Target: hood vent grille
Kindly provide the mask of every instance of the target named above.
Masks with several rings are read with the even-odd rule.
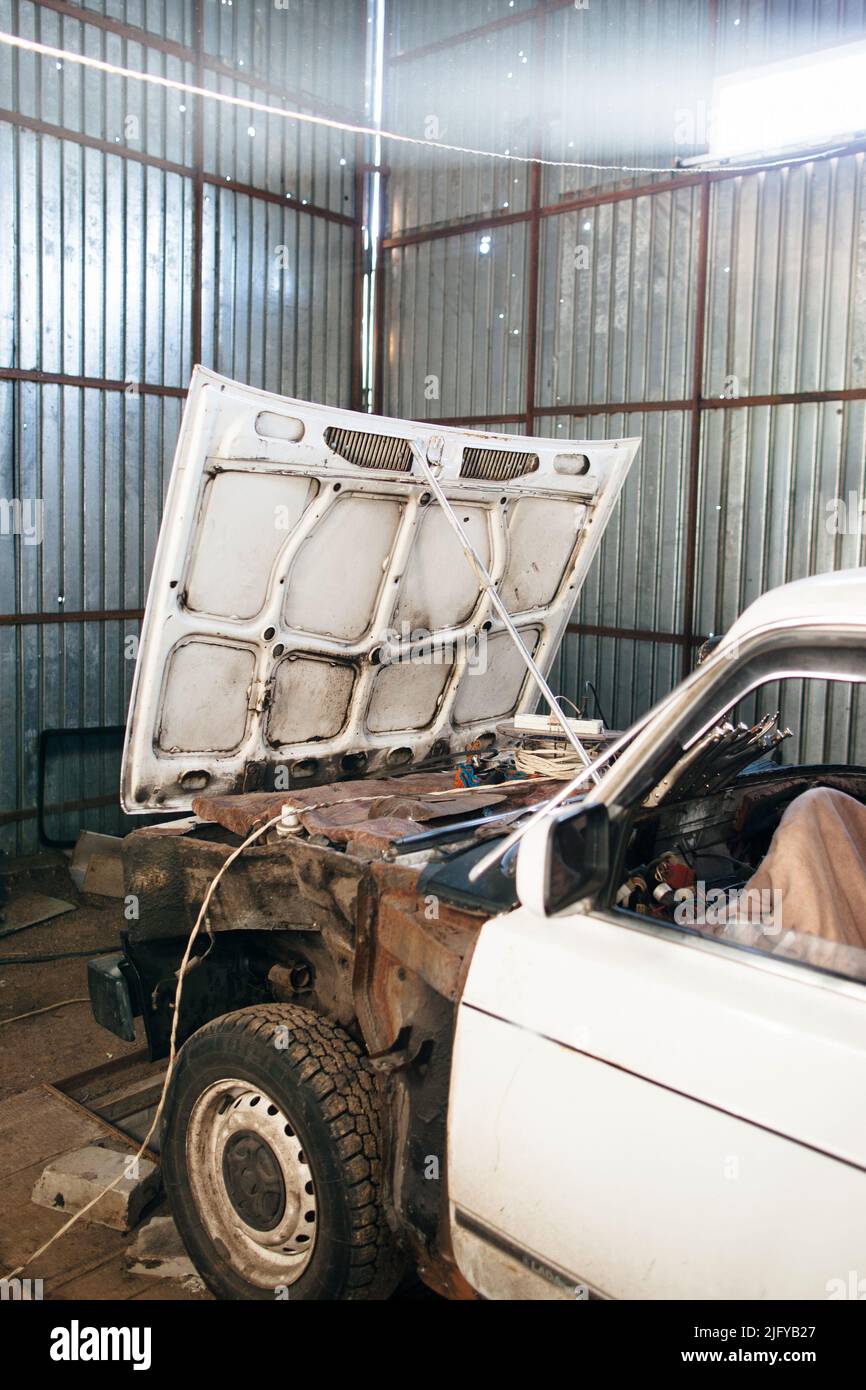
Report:
[[[325,442],[331,450],[352,464],[366,468],[405,472],[411,472],[412,454],[409,441],[402,438],[329,426],[324,433]]]
[[[510,451],[494,448],[469,447],[464,449],[460,474],[464,478],[483,479],[501,482],[510,480],[536,471],[539,466],[538,455],[533,453]]]

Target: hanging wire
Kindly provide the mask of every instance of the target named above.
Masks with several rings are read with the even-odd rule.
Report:
[[[280,107],[246,98],[237,97],[152,73],[137,71],[90,56],[59,48],[0,30],[0,43],[60,62],[67,62],[105,73],[258,113],[356,135],[366,135],[375,139],[493,160],[568,170],[669,175],[677,173],[676,166],[638,165],[555,160],[442,142],[390,131]],[[722,161],[715,167],[733,172],[751,172],[810,161],[816,157],[814,153],[738,165]],[[824,156],[841,153],[848,145],[819,151]],[[255,77],[238,74],[237,80],[255,85]]]

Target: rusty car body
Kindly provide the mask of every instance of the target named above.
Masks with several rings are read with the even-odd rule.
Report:
[[[437,882],[443,859],[427,841],[474,852],[550,789],[542,778],[456,782],[455,769],[469,761],[494,769],[505,722],[536,707],[538,689],[412,458],[410,440],[420,440],[535,663],[547,671],[635,455],[638,440],[581,442],[513,437],[384,419],[278,398],[196,369],[186,406],[144,622],[124,755],[122,801],[127,812],[181,816],[137,829],[123,841],[126,909],[121,953],[91,965],[91,991],[97,1018],[130,1038],[141,1015],[152,1057],[168,1055],[180,956],[211,882],[238,845],[276,816],[280,822],[238,857],[214,894],[184,982],[177,1042],[235,1010],[290,1003],[331,1021],[361,1045],[386,1115],[381,1188],[388,1222],[423,1280],[452,1298],[474,1295],[450,1258],[444,1130],[456,1002],[481,925],[496,909],[514,905],[513,877],[496,872],[496,885]],[[441,1181],[429,1181],[431,1162],[441,1167]]]

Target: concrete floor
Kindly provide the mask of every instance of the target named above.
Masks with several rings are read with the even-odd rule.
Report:
[[[5,1021],[56,1001],[87,996],[87,955],[66,960],[31,964],[3,964],[3,957],[96,949],[117,944],[122,918],[119,900],[81,896],[69,876],[66,858],[60,853],[18,862],[7,879],[11,893],[33,891],[74,902],[76,910],[0,940],[0,1278],[22,1264],[65,1222],[66,1215],[32,1203],[30,1195],[47,1162],[59,1155],[95,1143],[123,1149],[123,1139],[56,1086],[67,1078],[134,1055],[144,1043],[139,1020],[136,1042],[127,1044],[98,1027],[86,1002],[12,1022]],[[210,1300],[180,1244],[161,1196],[144,1215],[136,1231],[126,1235],[82,1220],[24,1271],[24,1277],[43,1279],[43,1297],[48,1300]],[[440,1301],[411,1275],[392,1297],[397,1301]],[[99,1109],[98,1086],[74,1087],[74,1094]],[[125,1078],[147,1071],[146,1063],[130,1064]],[[129,1126],[143,1135],[148,1122],[139,1115]],[[129,1153],[135,1152],[135,1140],[128,1140]]]
[[[51,1082],[135,1050],[141,1043],[127,1044],[103,1030],[93,1020],[88,1003],[77,1004],[10,1024],[3,1021],[67,998],[87,998],[87,956],[37,964],[3,964],[6,957],[90,950],[119,944],[118,934],[123,922],[119,900],[81,896],[69,876],[64,855],[51,854],[18,861],[5,876],[10,892],[34,891],[76,903],[75,911],[0,939],[0,1102],[42,1081]]]
[[[16,863],[6,876],[10,897],[32,890],[75,903],[75,911],[0,939],[0,1274],[16,1269],[65,1222],[66,1215],[31,1203],[30,1194],[45,1165],[54,1157],[92,1143],[124,1149],[123,1140],[113,1136],[102,1122],[53,1088],[62,1079],[135,1053],[143,1039],[127,1044],[99,1028],[86,1002],[8,1023],[18,1015],[65,999],[87,999],[86,955],[65,960],[27,964],[3,963],[10,956],[91,950],[116,944],[122,919],[119,900],[81,896],[69,876],[65,857],[56,853]],[[125,1235],[82,1220],[23,1272],[25,1277],[43,1279],[43,1296],[49,1300],[103,1299],[107,1300],[210,1299],[183,1253],[161,1198],[157,1199],[134,1232]],[[144,1229],[144,1254],[134,1251]]]

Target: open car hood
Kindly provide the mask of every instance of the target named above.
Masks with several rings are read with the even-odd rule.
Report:
[[[278,397],[196,368],[185,407],[143,624],[124,749],[121,798],[125,811],[184,810],[197,794],[289,789],[377,771],[387,773],[493,740],[496,722],[536,707],[537,691],[410,451],[409,440],[442,441],[439,481],[540,668],[547,671],[640,440],[579,442],[510,436],[379,417]]]

